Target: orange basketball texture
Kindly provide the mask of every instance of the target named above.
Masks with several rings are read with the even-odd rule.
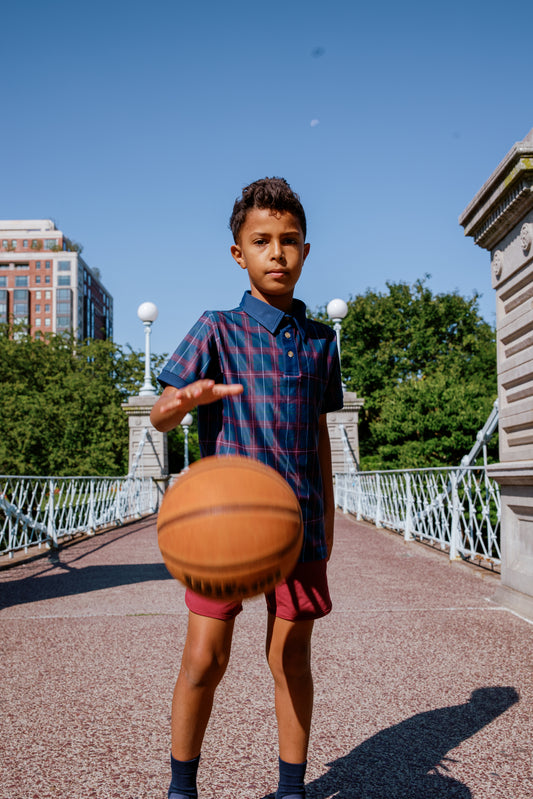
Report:
[[[239,456],[211,456],[194,463],[165,493],[158,516],[158,542],[165,564],[172,575],[194,591],[208,597],[230,600],[253,596],[270,590],[294,569],[299,556],[303,540],[303,523],[299,502],[287,482],[272,468],[250,458]]]

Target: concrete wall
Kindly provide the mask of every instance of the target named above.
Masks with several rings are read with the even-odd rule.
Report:
[[[466,235],[472,236],[477,244],[491,252],[492,283],[496,294],[500,462],[490,467],[491,475],[501,484],[502,504],[502,581],[495,600],[533,619],[533,129],[522,141],[515,144],[460,217]]]

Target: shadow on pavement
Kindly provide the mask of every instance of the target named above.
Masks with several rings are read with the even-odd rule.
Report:
[[[463,741],[469,738],[504,712],[520,699],[513,687],[486,687],[474,691],[466,704],[438,709],[418,714],[373,736],[345,756],[332,762],[328,772],[307,786],[307,799],[424,799],[471,799],[472,794],[467,786],[446,774],[448,764],[456,761],[445,756]],[[272,794],[263,799],[274,799]]]
[[[55,568],[52,573],[39,576],[31,575],[20,580],[11,580],[0,584],[0,609],[56,598],[76,595],[136,583],[173,579],[163,563],[143,564],[132,564],[96,565],[73,569],[69,564],[59,562],[54,565],[62,569],[59,573]]]

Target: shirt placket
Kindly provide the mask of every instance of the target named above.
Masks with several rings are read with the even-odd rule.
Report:
[[[283,370],[286,375],[299,375],[299,367],[298,352],[295,327],[289,317],[285,317],[282,321],[282,326],[280,331],[281,339],[281,344],[283,352]]]

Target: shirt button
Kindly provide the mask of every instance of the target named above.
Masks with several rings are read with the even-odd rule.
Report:
[[[289,358],[290,358],[294,357],[294,353],[291,349],[289,352],[288,350],[288,354],[287,352]]]
[[[285,338],[289,339],[291,336],[291,335],[288,331],[284,333],[285,337]]]

